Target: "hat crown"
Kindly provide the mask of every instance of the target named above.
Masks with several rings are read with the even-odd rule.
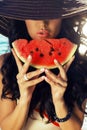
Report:
[[[11,19],[24,20],[29,19],[38,20],[42,20],[55,19],[60,17],[65,18],[70,17],[74,15],[81,14],[83,12],[87,12],[87,0],[0,0],[0,18],[1,16],[0,21],[0,31],[3,30],[6,32],[7,32],[8,28],[9,18]]]
[[[16,1],[10,0],[1,0],[0,3],[0,15],[2,15],[6,17],[14,18],[23,20],[28,19],[52,19],[62,17],[67,17],[73,15],[71,14],[75,14],[85,11],[87,11],[87,0],[14,0]]]

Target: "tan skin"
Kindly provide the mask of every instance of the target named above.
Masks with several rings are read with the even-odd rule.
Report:
[[[16,61],[18,68],[19,71],[16,77],[17,77],[17,81],[19,86],[20,94],[20,98],[18,102],[18,104],[16,104],[16,101],[7,100],[7,99],[0,100],[0,126],[2,129],[3,130],[22,130],[22,128],[26,120],[28,110],[31,98],[36,85],[44,80],[48,83],[50,84],[51,88],[52,96],[56,112],[58,116],[58,117],[62,118],[66,116],[67,114],[67,107],[64,101],[63,96],[67,88],[68,81],[66,73],[74,59],[74,57],[72,57],[68,63],[64,66],[60,65],[56,59],[54,61],[55,65],[57,66],[60,71],[61,72],[57,75],[53,74],[52,72],[45,68],[36,70],[36,71],[31,72],[27,73],[28,81],[25,81],[23,76],[24,76],[29,68],[32,58],[33,57],[29,56],[25,64],[23,66],[22,64],[16,55],[13,49],[12,48],[12,52]],[[61,23],[61,19],[56,19],[47,21],[49,20],[44,21],[40,20],[34,21],[36,20],[27,20],[25,21],[27,28],[28,32],[32,39],[39,39],[37,40],[49,38],[54,38],[59,34]],[[81,128],[83,117],[83,113],[79,110],[77,106],[75,104],[74,112],[71,118],[67,121],[63,123],[60,123],[60,126],[62,130],[80,130]],[[46,30],[49,32],[49,36],[43,37],[38,36],[36,33],[42,29],[42,30]],[[0,73],[0,87],[1,85],[0,91],[3,91],[2,90],[2,76]],[[4,56],[1,56],[0,61],[0,66],[2,65]],[[42,72],[45,72],[46,76],[38,77]],[[18,117],[20,117],[20,120],[18,120]],[[55,29],[58,28],[58,30]]]
[[[43,21],[39,20],[27,20],[25,21],[26,23],[27,28],[28,32],[32,39],[43,39],[50,38],[54,38],[58,35],[60,31],[61,23],[62,20],[60,19],[55,19],[51,20],[48,21],[48,20]],[[41,30],[47,30],[49,32],[49,36],[43,38],[38,36],[37,33],[38,32]]]

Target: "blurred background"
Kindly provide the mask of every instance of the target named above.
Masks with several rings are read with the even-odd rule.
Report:
[[[10,52],[10,48],[8,42],[9,44],[9,42],[8,38],[0,34],[0,55],[2,55],[2,54]]]

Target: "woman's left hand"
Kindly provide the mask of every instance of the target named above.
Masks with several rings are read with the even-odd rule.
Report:
[[[67,85],[68,81],[66,73],[74,59],[74,55],[69,61],[68,63],[63,66],[59,63],[58,62],[57,60],[54,60],[54,62],[58,68],[59,70],[59,74],[57,75],[53,74],[50,70],[46,69],[45,70],[46,75],[45,80],[46,82],[50,84],[51,88],[51,91],[54,104],[55,103],[59,101],[62,101],[63,99],[64,94],[66,89],[67,89]]]

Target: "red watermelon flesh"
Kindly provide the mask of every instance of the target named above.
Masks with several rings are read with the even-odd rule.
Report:
[[[60,38],[62,39],[54,39],[38,40],[33,40],[29,41],[25,39],[19,39],[13,42],[12,44],[15,51],[17,55],[22,62],[25,62],[28,56],[31,55],[32,55],[31,67],[32,66],[34,66],[36,68],[43,68],[41,67],[50,68],[48,69],[56,68],[56,65],[54,63],[54,59],[59,60],[57,61],[61,63],[61,65],[63,65],[72,57],[75,52],[77,48],[77,45],[72,43],[72,42],[65,38]]]

